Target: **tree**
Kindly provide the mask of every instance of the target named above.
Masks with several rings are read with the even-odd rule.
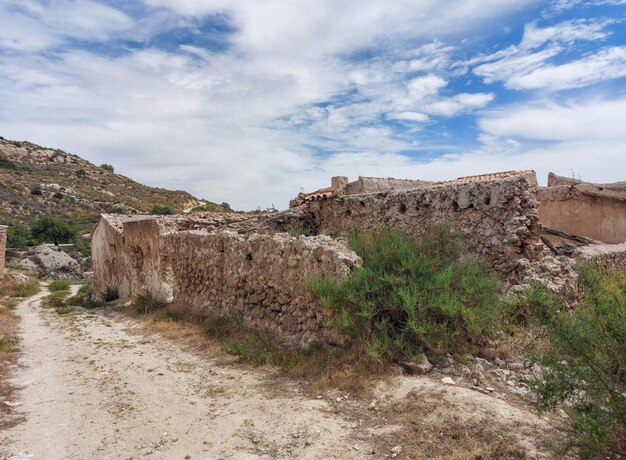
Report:
[[[7,230],[7,247],[15,249],[23,249],[30,245],[32,240],[31,233],[29,227],[23,224],[19,223],[14,225],[10,225]]]
[[[114,167],[112,165],[108,164],[102,164],[101,163],[100,168],[110,172],[113,173],[114,173]]]
[[[56,245],[63,243],[72,243],[76,240],[77,234],[77,230],[72,224],[54,216],[46,216],[36,219],[31,226],[31,234],[34,240],[41,243],[52,242]]]

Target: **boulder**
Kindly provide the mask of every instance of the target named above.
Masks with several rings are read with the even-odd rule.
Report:
[[[79,265],[77,261],[61,250],[56,248],[45,245],[41,245],[32,249],[33,254],[32,258],[37,257],[39,261],[39,266],[43,271],[48,272],[55,270],[70,268],[77,268]]]

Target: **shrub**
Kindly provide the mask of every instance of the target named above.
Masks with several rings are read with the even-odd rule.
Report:
[[[71,282],[69,279],[56,279],[51,282],[48,286],[48,290],[51,292],[65,291],[69,291],[70,290]]]
[[[117,288],[115,287],[107,287],[102,295],[102,300],[105,302],[111,302],[118,299],[119,297],[119,292]]]
[[[545,328],[549,341],[536,351],[534,358],[548,369],[543,376],[529,383],[536,397],[535,404],[539,410],[548,410],[560,406],[569,416],[569,427],[574,438],[580,446],[583,457],[593,457],[600,453],[621,457],[626,455],[626,273],[617,270],[599,271],[588,262],[578,262],[577,269],[579,276],[579,286],[582,292],[579,304],[570,311],[567,306],[565,297],[553,294],[548,288],[539,283],[533,284],[525,294],[532,322]]]
[[[147,292],[137,296],[134,301],[132,307],[136,313],[146,315],[166,306],[164,302],[156,298],[151,294]]]
[[[37,196],[41,196],[43,195],[43,191],[41,187],[38,186],[33,188],[30,190],[31,195]]]
[[[40,287],[39,282],[35,279],[30,279],[24,282],[13,280],[10,276],[6,275],[4,281],[0,285],[0,297],[6,296],[16,298],[23,298],[32,296],[40,291]]]
[[[112,165],[108,164],[101,164],[99,167],[102,169],[107,171],[111,173],[114,173],[114,168]]]
[[[7,230],[7,247],[17,249],[23,249],[31,245],[32,239],[30,228],[23,224],[19,223],[14,225],[9,226]]]
[[[175,212],[171,207],[165,206],[160,206],[156,205],[150,210],[150,214],[155,215],[171,215],[175,214]]]
[[[0,169],[15,170],[17,169],[16,165],[12,162],[2,155],[0,155]]]
[[[309,285],[324,306],[334,312],[331,325],[365,343],[370,356],[379,361],[403,359],[416,359],[424,352],[439,354],[447,352],[460,354],[474,351],[501,328],[508,315],[509,307],[499,295],[501,284],[497,278],[488,274],[479,262],[471,258],[460,259],[461,246],[449,228],[441,226],[417,241],[398,231],[374,233],[354,232],[349,236],[350,246],[363,258],[363,267],[358,269],[345,281],[339,282],[333,279],[309,279]]]
[[[77,237],[77,230],[74,225],[57,217],[51,216],[44,216],[35,220],[31,225],[31,234],[34,240],[41,243],[50,242],[54,243],[56,245],[63,243],[73,243]]]
[[[153,319],[156,322],[178,322],[181,318],[181,314],[178,312],[170,310],[166,310],[164,311],[158,312],[154,314]]]

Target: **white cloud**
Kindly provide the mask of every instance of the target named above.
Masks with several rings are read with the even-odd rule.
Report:
[[[507,82],[507,87],[515,89],[536,89],[543,88],[551,90],[558,90],[582,87],[597,82],[626,76],[626,46],[620,47],[609,47],[601,50],[597,53],[589,55],[577,60],[560,65],[544,65],[525,74],[510,76]]]
[[[590,21],[586,20],[571,20],[543,28],[538,28],[535,22],[525,25],[523,37],[519,45],[510,47],[486,56],[479,56],[459,64],[466,67],[476,65],[473,70],[474,74],[483,78],[485,82],[504,81],[505,87],[513,89],[539,89],[558,90],[585,86],[595,82],[619,77],[623,75],[624,60],[622,48],[618,47],[603,49],[599,53],[562,65],[550,64],[550,60],[560,55],[567,50],[571,51],[571,46],[578,41],[597,41],[605,39],[609,34],[605,29],[615,21],[609,20]]]
[[[392,113],[388,114],[388,117],[393,119],[420,122],[425,122],[429,120],[428,115],[422,113],[414,112],[410,112],[404,111],[406,112]]]
[[[626,98],[622,97],[614,100],[590,100],[583,102],[564,104],[560,105],[550,102],[546,102],[532,105],[528,104],[515,107],[506,107],[480,119],[479,126],[486,133],[500,137],[507,137],[564,142],[581,142],[587,140],[619,140],[626,143],[626,132],[623,128],[623,115],[626,111]]]

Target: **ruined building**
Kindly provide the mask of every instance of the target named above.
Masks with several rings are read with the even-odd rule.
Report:
[[[550,175],[548,187],[538,187],[534,171],[512,171],[437,182],[362,177],[351,183],[344,177],[333,177],[331,187],[295,197],[287,211],[264,214],[209,214],[201,216],[149,216],[131,217],[103,215],[92,236],[92,249],[95,292],[116,289],[123,302],[145,292],[195,314],[208,316],[235,315],[242,319],[244,326],[271,331],[284,340],[303,344],[317,339],[333,344],[342,340],[323,325],[326,314],[306,286],[307,279],[316,276],[332,276],[342,280],[361,264],[361,260],[347,245],[342,236],[357,226],[367,230],[399,229],[416,237],[439,223],[448,223],[461,236],[467,254],[484,260],[512,286],[534,279],[546,280],[556,289],[577,282],[571,267],[576,256],[591,258],[601,265],[626,265],[626,184],[595,185]]]

